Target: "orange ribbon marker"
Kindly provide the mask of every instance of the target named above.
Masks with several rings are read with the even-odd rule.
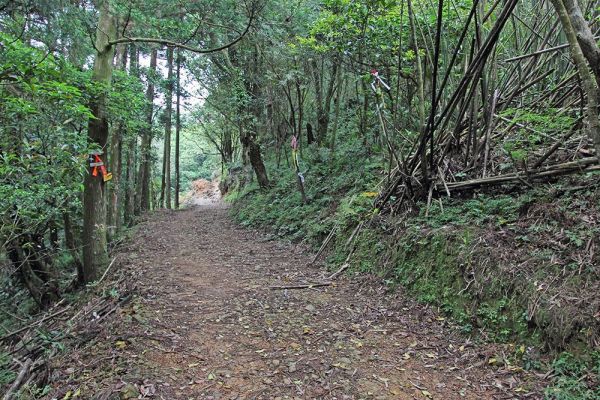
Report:
[[[91,173],[93,177],[98,176],[98,169],[100,169],[101,174],[102,172],[103,181],[106,182],[110,181],[112,178],[112,173],[107,172],[106,168],[100,156],[101,153],[92,153],[89,158],[90,162],[90,166],[92,169]]]

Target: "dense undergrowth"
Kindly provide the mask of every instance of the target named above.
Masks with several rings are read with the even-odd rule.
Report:
[[[399,286],[421,301],[438,306],[442,312],[451,317],[466,334],[509,344],[514,350],[509,360],[528,369],[551,367],[555,385],[547,391],[548,398],[565,399],[597,398],[600,367],[598,311],[600,307],[600,257],[596,250],[600,245],[600,194],[597,174],[564,179],[535,187],[508,187],[502,192],[480,192],[464,194],[460,197],[434,199],[431,204],[416,203],[402,215],[380,215],[372,209],[372,196],[386,176],[378,159],[365,153],[359,143],[351,142],[333,158],[327,149],[306,148],[303,155],[308,203],[303,205],[292,168],[271,166],[273,187],[262,191],[252,184],[231,192],[227,198],[234,203],[233,213],[241,224],[266,229],[277,236],[309,245],[316,250],[331,231],[336,229],[325,260],[334,269],[348,261],[353,272],[377,273],[392,288]]]

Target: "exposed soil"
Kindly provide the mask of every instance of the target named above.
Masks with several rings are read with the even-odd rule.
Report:
[[[332,286],[281,290],[270,287],[322,281],[329,273],[321,267],[309,265],[312,255],[304,248],[275,241],[255,231],[242,228],[232,222],[224,204],[214,202],[178,211],[159,211],[139,226],[133,240],[121,254],[120,267],[130,269],[137,282],[139,297],[120,312],[89,347],[69,355],[73,368],[55,374],[51,380],[56,390],[52,397],[60,398],[69,390],[83,398],[246,399],[481,399],[540,398],[544,379],[506,363],[508,347],[475,343],[459,333],[450,323],[432,310],[409,299],[400,290],[390,294],[378,279],[369,276],[339,277]],[[56,362],[64,365],[66,358]]]

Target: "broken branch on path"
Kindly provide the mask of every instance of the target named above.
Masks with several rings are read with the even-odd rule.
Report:
[[[335,234],[338,228],[338,224],[336,224],[331,231],[325,240],[322,244],[318,251],[309,264],[310,265],[315,263],[324,251]]]
[[[334,283],[332,282],[320,282],[322,283],[303,284],[284,286],[270,286],[269,288],[272,290],[286,290],[291,289],[289,290],[300,289],[309,289],[313,288],[330,286]]]

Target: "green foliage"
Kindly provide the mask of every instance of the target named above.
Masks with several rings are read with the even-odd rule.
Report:
[[[234,207],[236,218],[245,225],[267,227],[279,236],[306,243],[315,246],[319,245],[335,224],[343,231],[353,228],[356,222],[370,215],[372,208],[372,198],[363,195],[365,191],[373,191],[381,165],[377,159],[368,157],[361,146],[355,141],[351,140],[340,149],[335,159],[330,159],[330,153],[324,149],[310,148],[304,150],[304,157],[301,161],[301,169],[307,168],[305,186],[309,204],[303,205],[297,188],[296,178],[291,167],[275,168],[274,164],[269,164],[274,187],[267,191],[256,191],[256,187],[246,187],[242,193],[236,195],[239,199]]]
[[[600,379],[600,352],[596,351],[582,357],[577,357],[570,353],[566,352],[560,355],[554,362],[552,366],[554,372],[552,385],[546,389],[546,398],[550,400],[590,400],[600,398],[600,386],[598,383]]]
[[[16,377],[15,373],[9,369],[11,364],[11,358],[9,354],[4,353],[0,351],[0,387],[7,385],[13,382]]]
[[[46,55],[41,51],[24,45],[18,40],[2,35],[0,74],[4,83],[12,89],[0,88],[0,149],[0,219],[0,239],[9,240],[21,230],[26,228],[29,233],[43,233],[52,224],[59,225],[58,221],[62,219],[62,214],[78,207],[85,156],[87,152],[86,137],[80,133],[91,114],[86,105],[87,99],[83,91],[88,76],[76,70],[65,61]]]
[[[66,215],[70,220],[75,234],[81,219],[83,183],[89,151],[87,132],[88,121],[93,117],[88,105],[92,97],[110,88],[90,82],[90,71],[81,71],[65,59],[24,43],[18,39],[0,32],[0,243],[7,249],[40,249],[53,277],[71,279],[76,258],[72,253],[61,248],[61,243],[49,243],[51,234],[59,235]],[[108,117],[113,128],[136,134],[138,130],[145,127],[143,114],[146,104],[140,80],[117,71],[109,95]]]
[[[518,127],[511,135],[508,135],[504,138],[503,149],[514,161],[520,162],[526,159],[531,152],[536,150],[541,145],[555,141],[553,134],[562,135],[572,127],[575,121],[574,118],[555,109],[546,109],[544,114],[523,108],[517,109],[510,108],[503,111],[501,115],[509,120]]]
[[[147,101],[144,95],[144,89],[142,83],[139,78],[130,75],[123,71],[119,70],[113,73],[113,78],[108,101],[108,107],[109,115],[112,125],[126,132],[137,132],[148,128],[145,116]]]
[[[442,205],[433,202],[430,208],[427,217],[426,214],[427,206],[423,203],[418,203],[420,214],[415,220],[421,223],[433,227],[440,227],[448,224],[457,225],[469,225],[474,223],[478,225],[490,223],[500,226],[514,223],[519,217],[520,211],[525,208],[532,202],[534,198],[532,194],[526,194],[518,197],[508,195],[488,196],[484,195],[480,195],[473,199],[465,200],[449,198],[442,199]]]

